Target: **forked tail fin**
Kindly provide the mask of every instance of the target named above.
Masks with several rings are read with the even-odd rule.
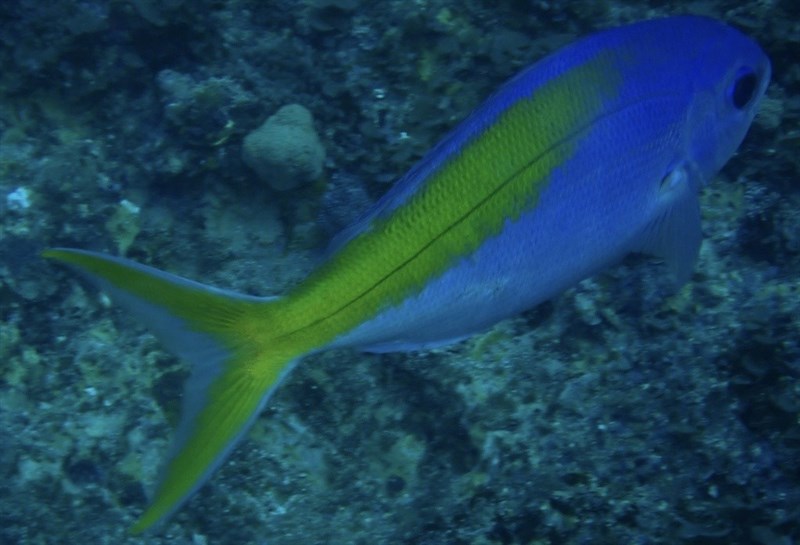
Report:
[[[246,432],[281,379],[304,352],[302,347],[270,345],[271,299],[252,297],[216,289],[120,258],[74,249],[48,249],[42,255],[72,266],[145,323],[173,352],[191,363],[191,375],[185,386],[181,419],[166,465],[150,505],[131,529],[134,534],[144,531],[174,512],[208,479]]]

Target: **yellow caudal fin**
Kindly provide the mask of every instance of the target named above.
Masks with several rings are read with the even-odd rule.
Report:
[[[132,528],[132,532],[139,533],[149,528],[174,512],[208,479],[250,427],[271,393],[303,352],[302,348],[269,346],[270,312],[271,300],[241,295],[216,289],[120,258],[73,249],[50,249],[43,253],[44,257],[62,262],[76,269],[147,325],[176,354],[191,363],[192,371],[185,388],[181,419],[169,458],[150,505]]]

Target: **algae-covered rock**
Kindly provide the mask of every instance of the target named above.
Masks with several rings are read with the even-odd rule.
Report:
[[[245,137],[243,145],[243,159],[256,173],[260,179],[266,182],[275,190],[284,191],[313,182],[320,177],[325,157],[325,151],[314,128],[311,113],[302,105],[292,104],[283,107],[258,128]]]
[[[115,242],[120,255],[125,255],[128,249],[140,231],[140,208],[129,200],[123,199],[118,205],[114,213],[106,223],[106,229]]]

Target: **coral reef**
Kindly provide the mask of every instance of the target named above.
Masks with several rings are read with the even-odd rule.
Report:
[[[0,388],[0,542],[131,544],[236,543],[442,544],[465,545],[628,543],[640,545],[707,544],[786,545],[800,541],[800,347],[797,336],[800,307],[800,195],[798,188],[800,126],[799,3],[792,1],[497,1],[401,0],[211,1],[20,0],[0,3]],[[637,256],[548,303],[463,344],[420,354],[370,356],[341,352],[309,357],[286,382],[228,464],[174,517],[150,536],[132,537],[125,531],[146,504],[146,490],[155,480],[180,403],[180,386],[188,370],[99,294],[37,256],[43,246],[72,246],[118,253],[196,280],[247,293],[272,296],[298,283],[319,259],[315,230],[336,231],[352,221],[476,104],[521,67],[590,30],[678,12],[702,13],[737,24],[761,43],[772,57],[774,76],[764,113],[733,160],[703,193],[705,243],[692,282],[675,294],[661,264]],[[267,169],[256,175],[243,159],[244,138],[287,103],[306,105],[325,149],[299,176],[278,182]]]

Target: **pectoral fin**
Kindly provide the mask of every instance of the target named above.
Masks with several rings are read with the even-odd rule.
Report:
[[[686,165],[680,165],[665,176],[659,189],[659,199],[654,217],[641,233],[634,250],[653,255],[664,259],[674,276],[679,286],[689,280],[698,257],[702,240],[701,217],[697,191],[702,185],[702,181],[692,177],[700,176]]]

